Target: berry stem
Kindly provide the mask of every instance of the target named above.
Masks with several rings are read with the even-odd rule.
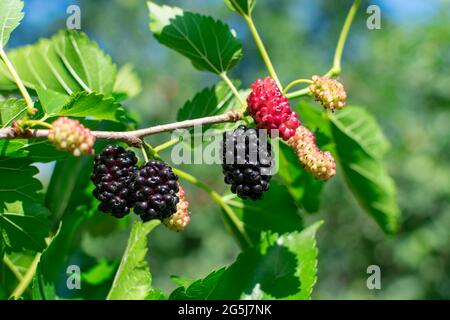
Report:
[[[333,63],[333,67],[329,70],[325,76],[330,77],[339,75],[341,71],[341,64],[342,56],[344,48],[348,35],[349,31],[361,2],[361,0],[354,0],[354,1],[348,13],[342,29],[339,37],[335,52]]]
[[[209,194],[214,201],[220,206],[228,219],[232,225],[239,233],[239,237],[233,234],[238,242],[242,249],[245,249],[251,247],[252,243],[246,232],[242,222],[236,215],[232,208],[225,201],[220,194],[219,194],[207,185],[192,175],[188,173],[176,168],[172,168],[172,170],[176,175],[185,180],[193,184],[202,189]],[[143,151],[150,158],[158,160],[162,160],[154,148],[148,143],[144,143],[143,147]]]
[[[27,122],[26,120],[26,125],[33,126],[40,126],[45,127],[49,129],[52,129],[52,125],[41,120],[28,120]]]
[[[274,68],[268,53],[260,36],[257,30],[253,20],[251,16],[247,15],[243,15],[244,18],[250,30],[256,44],[259,50],[263,60],[268,70],[270,75],[276,82],[281,91],[282,90],[282,86],[280,81]]]
[[[144,146],[145,145],[144,143],[141,147],[141,151],[143,155],[145,162],[148,162],[149,160],[147,153],[147,152]]]
[[[148,159],[160,160],[162,161],[161,157],[158,154],[152,146],[148,143],[144,142],[141,148],[142,148],[142,150],[147,157],[147,160],[145,161],[148,161]]]
[[[304,96],[306,96],[310,94],[310,92],[309,88],[305,88],[300,90],[286,94],[286,96],[289,100],[297,98]]]
[[[7,56],[6,52],[4,51],[3,47],[0,46],[0,57],[4,62],[11,75],[23,97],[24,98],[27,105],[27,109],[28,115],[32,116],[35,112],[34,107],[34,103],[26,88],[16,70],[11,62]]]
[[[242,112],[246,109],[246,104],[245,102],[240,95],[239,92],[236,87],[232,82],[228,76],[226,72],[222,73],[221,72],[220,76],[227,85],[231,90],[234,95],[238,100],[241,106]]]
[[[16,300],[20,299],[23,294],[30,284],[33,278],[37,268],[37,266],[40,260],[41,253],[37,253],[34,259],[22,279],[11,295],[12,298]]]
[[[3,260],[4,264],[7,266],[17,279],[19,282],[23,280],[23,276],[22,275],[18,270],[14,264],[7,256],[8,255],[4,255]]]
[[[283,94],[286,95],[291,88],[299,84],[304,83],[312,84],[313,82],[312,80],[308,79],[298,79],[291,82],[291,83],[287,85],[285,89],[283,90]]]
[[[180,139],[172,139],[160,145],[153,148],[153,150],[157,153],[158,153],[167,149],[179,143],[180,141]]]
[[[250,248],[252,244],[250,239],[246,232],[242,222],[237,216],[233,209],[226,203],[222,196],[198,179],[190,174],[183,171],[179,169],[173,168],[173,172],[181,178],[193,184],[202,189],[209,194],[214,201],[222,208],[226,216],[233,225],[233,226],[239,233],[241,237],[235,237],[237,241],[243,249]]]
[[[348,13],[339,37],[334,56],[333,61],[333,65],[329,71],[323,76],[328,77],[338,76],[341,72],[341,64],[343,52],[350,28],[352,24],[357,11],[360,5],[361,0],[354,0],[354,1]],[[309,94],[309,88],[305,88],[288,94],[285,96],[289,99],[293,99],[301,97]]]

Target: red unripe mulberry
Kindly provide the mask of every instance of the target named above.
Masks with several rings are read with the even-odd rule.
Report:
[[[273,79],[268,77],[263,80],[259,79],[252,85],[252,91],[247,100],[248,106],[247,111],[253,118],[257,127],[260,129],[265,129],[269,131],[269,134],[273,136],[275,130],[279,130],[279,135],[282,139],[287,140],[294,136],[296,130],[299,125],[299,121],[296,113],[292,111],[288,100],[282,93]]]

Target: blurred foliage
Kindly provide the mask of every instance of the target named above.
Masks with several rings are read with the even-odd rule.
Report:
[[[367,107],[381,125],[391,144],[385,163],[396,183],[402,218],[399,233],[386,237],[371,218],[364,214],[346,187],[340,174],[324,186],[320,212],[313,214],[303,214],[305,226],[321,219],[326,220],[318,235],[319,261],[318,280],[313,295],[314,299],[333,298],[344,299],[359,298],[450,299],[450,250],[450,168],[449,131],[450,111],[450,4],[445,1],[430,1],[424,6],[436,7],[433,14],[415,22],[404,20],[385,0],[376,2],[382,7],[382,30],[367,30],[365,10],[368,3],[364,2],[351,31],[344,55],[342,80],[348,90],[350,103]],[[99,43],[120,67],[131,62],[142,81],[142,92],[125,106],[142,120],[142,126],[176,120],[176,111],[198,91],[218,81],[217,76],[197,72],[186,59],[158,44],[148,29],[147,11],[143,0],[57,1],[27,0],[25,9],[28,14],[24,22],[26,27],[16,30],[13,46],[34,42],[40,37],[49,36],[65,26],[65,10],[69,4],[77,3],[82,9],[82,30]],[[259,0],[254,12],[254,17],[283,83],[300,77],[305,78],[328,71],[341,25],[351,1]],[[170,281],[169,274],[197,279],[236,261],[238,248],[221,223],[220,211],[203,192],[186,184],[187,199],[191,199],[192,222],[185,233],[175,234],[161,228],[156,229],[149,244],[149,258],[154,286],[168,292],[179,285]],[[116,267],[126,245],[129,220],[117,222],[95,213],[74,240],[69,260],[87,271],[99,264],[112,268]],[[242,87],[246,88],[257,77],[265,77],[266,71],[243,21],[227,9],[222,0],[194,1],[164,1],[159,2],[213,15],[226,21],[235,29],[244,46],[244,59],[230,75],[243,80]],[[218,168],[192,165],[189,169],[217,190],[224,191]],[[367,266],[375,264],[381,267],[382,289],[371,291],[366,288]],[[101,283],[92,282],[83,291],[84,297],[104,298],[111,279],[102,279]],[[149,139],[154,144],[168,139],[168,134]],[[16,254],[12,259],[28,264],[30,260]],[[70,296],[69,291],[60,296]]]

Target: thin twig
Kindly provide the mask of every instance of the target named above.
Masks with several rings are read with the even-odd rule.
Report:
[[[251,16],[245,15],[243,15],[244,18],[248,26],[256,44],[260,52],[262,58],[271,76],[276,82],[281,91],[282,90],[282,86],[268,53],[260,36],[257,30],[253,20]]]
[[[21,298],[23,294],[30,284],[36,271],[37,266],[39,262],[41,254],[39,252],[35,257],[24,276],[22,280],[18,285],[11,295],[13,299],[17,300]]]
[[[92,133],[97,139],[102,140],[120,141],[125,142],[132,146],[141,147],[144,137],[164,132],[173,131],[179,129],[184,129],[191,128],[196,126],[230,122],[236,122],[242,119],[243,114],[239,111],[230,111],[225,114],[189,120],[151,127],[137,130],[116,132],[112,131],[92,131]],[[17,133],[13,127],[0,129],[0,139],[32,138],[43,139],[48,138],[49,130],[45,129],[39,129],[33,130],[23,133]]]
[[[333,61],[333,65],[331,68],[324,76],[329,77],[338,76],[341,72],[341,64],[343,52],[350,28],[356,15],[356,14],[362,0],[355,0],[349,11],[340,34],[338,42],[336,47],[334,56]],[[293,99],[301,97],[309,94],[309,88],[305,88],[303,89],[289,93],[285,96],[289,99]]]
[[[18,271],[16,267],[10,259],[5,255],[3,259],[4,264],[7,266],[17,279],[19,282],[22,281],[23,277],[21,273]]]
[[[237,242],[238,242],[242,249],[246,249],[252,246],[252,242],[247,233],[244,226],[243,222],[239,219],[234,211],[224,200],[220,194],[219,194],[207,185],[192,175],[181,170],[173,167],[173,172],[181,178],[193,184],[207,192],[211,197],[223,210],[225,217],[227,217],[234,227],[238,231],[241,238],[236,237]]]
[[[349,31],[354,19],[361,2],[361,0],[355,0],[349,11],[345,21],[338,40],[333,61],[333,66],[326,75],[327,77],[335,76],[339,75],[341,71],[341,66],[342,56],[344,48],[348,35]]]

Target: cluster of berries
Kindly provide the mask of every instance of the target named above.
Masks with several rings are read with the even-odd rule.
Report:
[[[247,111],[253,118],[257,128],[268,130],[270,135],[274,136],[274,130],[278,130],[280,137],[287,142],[295,151],[303,167],[316,178],[322,180],[327,180],[335,175],[336,171],[336,165],[334,160],[330,153],[321,151],[316,144],[315,138],[314,134],[300,124],[297,115],[291,108],[288,99],[284,96],[274,80],[268,77],[263,80],[259,79],[252,85],[252,91],[247,100],[248,106]],[[334,111],[345,107],[347,96],[343,85],[337,80],[326,77],[313,76],[312,80],[313,82],[309,88],[315,99],[321,103],[323,107],[329,110]],[[232,175],[228,174],[225,181],[232,184],[232,191],[234,192]],[[230,168],[224,166],[224,173],[229,172],[225,168]]]
[[[134,212],[139,215],[144,222],[155,219],[161,219],[171,230],[183,231],[190,219],[187,208],[188,204],[184,198],[184,192],[178,184],[178,178],[173,172],[170,166],[163,162],[155,160],[149,161],[139,168],[137,166],[137,159],[134,153],[116,145],[109,145],[100,154],[95,157],[94,169],[91,179],[96,187],[93,192],[94,196],[100,201],[99,210],[119,218],[123,217],[129,213],[134,206]]]
[[[321,181],[328,180],[336,174],[336,164],[330,153],[321,151],[316,144],[314,134],[300,124],[296,113],[292,110],[288,100],[272,78],[268,77],[263,80],[258,79],[252,86],[252,90],[247,100],[248,105],[247,112],[253,117],[257,130],[240,125],[236,130],[224,132],[222,150],[224,181],[231,186],[231,191],[243,199],[259,200],[270,187],[270,181],[273,174],[274,160],[272,145],[259,129],[267,130],[270,137],[279,136],[293,148],[305,170]],[[92,194],[100,201],[99,210],[119,218],[123,217],[129,213],[131,209],[145,221],[159,219],[171,230],[182,231],[190,221],[188,206],[183,190],[178,182],[178,178],[166,163],[155,160],[150,161],[138,168],[135,154],[119,146],[110,145],[95,157],[94,169],[91,179],[96,187]],[[49,138],[59,149],[68,151],[76,156],[92,154],[95,138],[91,132],[77,121],[63,116],[52,123],[52,128],[49,132]],[[314,76],[309,90],[318,101],[327,109],[333,111],[345,107],[347,97],[343,85],[336,80],[325,77]]]

